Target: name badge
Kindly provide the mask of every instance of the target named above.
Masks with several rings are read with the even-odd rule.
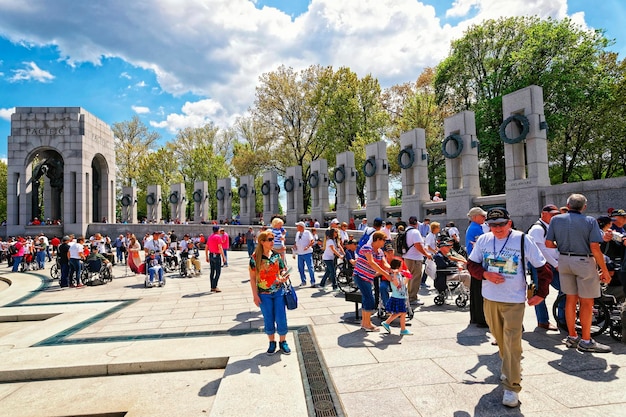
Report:
[[[496,266],[488,266],[488,272],[491,272],[500,273],[500,268]]]

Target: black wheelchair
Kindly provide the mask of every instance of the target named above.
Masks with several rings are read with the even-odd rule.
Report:
[[[81,279],[84,285],[94,286],[101,285],[105,284],[112,281],[112,276],[110,271],[105,263],[100,259],[92,259],[94,260],[84,261],[83,266],[81,273]]]

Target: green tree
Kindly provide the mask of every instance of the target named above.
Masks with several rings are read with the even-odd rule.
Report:
[[[118,183],[122,186],[132,186],[137,184],[138,168],[142,158],[146,156],[149,152],[154,149],[157,141],[161,136],[155,132],[150,132],[136,115],[129,121],[114,123],[112,129],[114,134],[115,140],[116,163],[118,170]]]
[[[361,79],[347,67],[341,67],[335,72],[331,67],[327,67],[322,70],[313,95],[311,104],[316,107],[319,118],[319,123],[316,135],[318,143],[325,143],[325,148],[321,156],[326,159],[332,167],[335,162],[336,154],[348,150],[352,151],[355,155],[355,162],[358,168],[365,162],[365,145],[378,141],[382,138],[389,119],[381,103],[381,89],[377,80],[368,74]],[[357,175],[357,193],[363,205],[365,201],[365,175]]]
[[[608,42],[600,31],[593,32],[585,31],[568,20],[556,21],[551,19],[543,20],[536,17],[514,17],[486,21],[480,25],[470,27],[461,38],[453,42],[450,55],[438,65],[435,78],[435,89],[439,103],[448,106],[455,111],[472,110],[476,113],[477,134],[480,142],[481,174],[481,186],[487,195],[504,192],[504,167],[503,146],[498,134],[502,118],[501,101],[503,95],[532,84],[543,86],[551,160],[560,162],[560,166],[553,163],[550,170],[560,169],[562,182],[571,180],[572,168],[581,162],[581,145],[588,140],[589,130],[581,125],[581,117],[606,94],[601,88],[604,77],[599,61]]]
[[[287,167],[299,165],[303,167],[303,175],[306,179],[310,173],[310,162],[321,157],[326,144],[320,140],[316,134],[319,121],[319,117],[317,109],[311,105],[311,99],[323,68],[315,65],[297,73],[291,68],[281,66],[275,71],[261,75],[260,84],[256,89],[255,101],[251,113],[255,122],[253,126],[257,126],[273,141],[267,150],[271,156],[270,160],[274,168],[283,175]],[[309,199],[308,184],[305,180],[304,199],[305,207],[309,207]]]
[[[197,128],[186,128],[178,132],[174,141],[167,143],[167,147],[174,157],[172,165],[176,167],[186,188],[187,193],[186,200],[191,202],[195,181],[207,181],[211,218],[216,218],[217,214],[216,196],[217,186],[217,179],[225,178],[230,175],[224,156],[217,152],[216,145],[219,129],[212,124]]]
[[[444,106],[440,106],[437,102],[433,84],[435,74],[433,68],[426,68],[414,83],[405,83],[393,86],[385,90],[382,95],[383,105],[389,116],[390,122],[386,136],[391,141],[388,151],[391,173],[399,177],[400,167],[397,161],[397,156],[399,152],[399,140],[402,133],[417,128],[421,128],[425,130],[428,159],[429,185],[431,195],[437,190],[445,194],[446,181],[445,160],[441,151],[441,142],[443,138],[443,119],[453,114],[452,110]]]

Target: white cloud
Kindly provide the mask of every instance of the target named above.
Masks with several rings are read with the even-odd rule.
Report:
[[[167,115],[166,119],[159,122],[155,121],[150,121],[151,127],[167,129],[171,133],[175,133],[181,129],[188,127],[194,128],[203,126],[211,122],[219,126],[226,126],[224,122],[227,117],[225,110],[217,101],[210,99],[206,99],[195,102],[186,102],[183,106],[180,113],[172,113]]]
[[[471,8],[477,6],[480,0],[455,0],[452,5],[451,8],[446,11],[446,17],[460,17],[465,16],[469,13]]]
[[[132,65],[154,71],[158,84],[164,92],[179,96],[191,93],[201,98],[197,103],[186,103],[180,114],[171,114],[154,125],[172,130],[180,126],[201,124],[210,118],[217,123],[225,122],[242,113],[252,104],[259,76],[284,64],[298,70],[317,64],[348,67],[360,76],[370,73],[385,86],[415,80],[426,66],[434,66],[447,55],[451,39],[460,37],[466,28],[485,19],[506,16],[534,15],[559,19],[567,16],[567,0],[455,0],[445,15],[451,17],[470,17],[453,24],[439,18],[433,7],[419,0],[311,0],[307,11],[294,19],[273,7],[256,8],[249,0],[169,0],[135,1],[109,0],[106,7],[94,7],[93,2],[29,0],[28,7],[12,7],[0,0],[0,34],[15,42],[22,41],[37,45],[49,45],[52,39],[61,57],[70,64],[86,61],[98,65],[103,57],[120,57]],[[30,71],[22,70],[16,77],[34,77],[32,65]],[[41,70],[40,81],[51,80],[52,76]],[[46,25],[37,24],[41,15],[46,15]],[[76,21],[89,21],[90,25],[75,25]],[[131,79],[127,72],[122,72],[120,77]],[[134,87],[145,86],[142,81]]]
[[[127,72],[123,72],[120,74],[120,78],[125,78],[130,80],[132,78]]]
[[[141,106],[137,106],[133,105],[131,107],[134,112],[138,114],[145,114],[150,113],[150,111],[149,107]]]
[[[0,108],[0,119],[3,119],[9,121],[11,120],[11,116],[15,111],[15,107],[11,108]]]
[[[135,88],[136,87],[142,88],[147,86],[147,84],[143,80],[139,82],[140,83],[135,84]]]
[[[45,83],[49,82],[56,77],[49,72],[41,69],[36,63],[31,61],[32,62],[22,62],[27,66],[23,69],[13,70],[14,75],[8,79],[11,82],[28,81],[32,81],[32,80],[40,82]]]

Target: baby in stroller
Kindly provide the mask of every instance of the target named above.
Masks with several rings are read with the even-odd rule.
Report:
[[[469,289],[471,277],[469,273],[465,271],[455,262],[449,259],[449,255],[453,245],[453,241],[447,237],[438,242],[438,251],[433,257],[437,267],[435,282],[435,289],[440,292],[434,299],[435,305],[443,305],[446,299],[451,298],[455,295],[457,296],[455,302],[459,308],[466,306],[469,296]]]

